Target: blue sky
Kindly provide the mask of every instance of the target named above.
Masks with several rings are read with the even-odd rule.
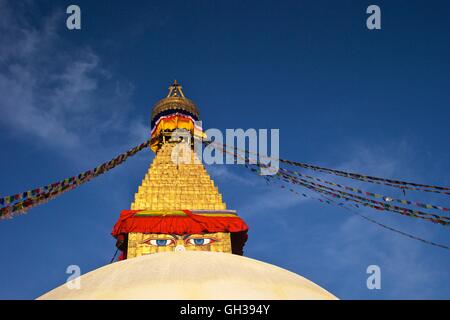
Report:
[[[148,138],[151,105],[167,93],[167,86],[176,78],[184,87],[184,93],[198,104],[205,128],[280,128],[280,157],[338,169],[445,186],[450,186],[449,120],[450,116],[450,3],[446,1],[201,1],[0,1],[0,142],[2,146],[0,161],[0,195],[12,194],[77,174],[113,157]],[[450,255],[448,251],[422,244],[377,227],[341,209],[298,198],[264,182],[240,166],[208,166],[229,208],[237,210],[251,227],[245,255],[288,269],[304,276],[344,299],[448,299],[450,295]],[[20,217],[0,222],[0,238],[3,250],[0,260],[0,299],[32,299],[65,282],[67,265],[78,264],[84,273],[107,264],[116,250],[110,232],[121,210],[129,208],[136,190],[154,156],[147,149],[111,172]],[[388,213],[363,211],[369,216],[389,225],[434,241],[450,244],[449,231],[437,225]],[[65,28],[66,7],[78,3],[82,12],[82,31],[70,31]],[[382,9],[382,31],[369,31],[366,27],[366,7],[377,3]],[[382,290],[367,290],[366,267],[379,264],[382,274]],[[449,197],[409,192],[407,198],[449,206]],[[402,197],[396,190],[356,183],[347,183],[369,190]]]

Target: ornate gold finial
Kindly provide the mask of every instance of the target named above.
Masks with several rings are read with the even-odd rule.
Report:
[[[168,95],[163,99],[159,100],[154,106],[152,110],[151,121],[153,125],[159,115],[170,110],[177,112],[176,110],[183,110],[187,112],[195,118],[195,120],[199,120],[199,112],[197,107],[194,102],[187,98],[185,96],[182,90],[182,86],[175,80],[172,85],[168,87],[169,91]]]
[[[185,98],[184,94],[182,90],[182,86],[179,84],[178,83],[176,78],[171,86],[169,86],[169,92],[167,96],[167,98],[172,97],[176,97],[180,96],[184,98]]]

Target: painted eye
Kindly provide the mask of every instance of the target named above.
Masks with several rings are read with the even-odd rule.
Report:
[[[193,239],[189,239],[188,242],[190,244],[198,246],[202,245],[206,245],[211,243],[215,241],[214,240],[209,238],[191,238]]]
[[[170,239],[152,239],[148,241],[149,244],[155,246],[168,246],[174,243],[174,241]]]

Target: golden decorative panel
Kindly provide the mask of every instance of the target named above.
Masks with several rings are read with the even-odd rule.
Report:
[[[141,185],[135,195],[135,199],[131,206],[131,210],[226,210],[226,205],[222,200],[222,196],[202,164],[193,151],[188,149],[188,157],[191,160],[187,164],[182,162],[178,163],[172,160],[172,153],[176,143],[165,142],[157,153],[155,158],[143,180]]]
[[[128,233],[128,246],[127,259],[131,258],[154,253],[180,251],[208,251],[232,253],[230,233],[217,232],[219,233],[212,233],[185,235],[154,234],[134,233]]]

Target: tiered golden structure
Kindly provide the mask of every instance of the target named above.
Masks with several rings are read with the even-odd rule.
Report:
[[[166,142],[158,151],[154,160],[135,195],[135,200],[131,205],[131,210],[137,210],[160,211],[164,212],[182,210],[226,210],[226,205],[222,200],[222,196],[202,164],[194,152],[190,152],[190,161],[175,163],[172,158],[173,151],[176,144],[171,142]],[[147,234],[134,232],[129,234],[127,258],[131,258],[151,253],[173,251],[178,246],[182,245],[189,250],[202,251],[231,252],[230,233],[219,233],[190,235],[191,239],[198,238],[214,239],[212,243],[201,246],[186,246],[186,241],[169,235],[161,234]],[[152,246],[149,242],[158,239],[174,241],[172,246]]]
[[[226,210],[226,205],[222,200],[222,196],[202,164],[194,152],[190,152],[190,160],[187,164],[180,161],[178,164],[172,160],[175,144],[170,142],[166,142],[157,153],[155,158],[143,180],[141,185],[135,195],[135,200],[131,205],[131,210],[181,210],[185,209],[192,210]]]

